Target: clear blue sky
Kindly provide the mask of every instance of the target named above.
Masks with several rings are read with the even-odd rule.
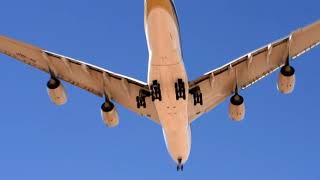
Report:
[[[70,85],[65,85],[69,95],[69,103],[62,107],[56,107],[48,99],[45,85],[50,76],[5,56],[0,55],[1,98],[0,109],[0,179],[7,180],[29,179],[34,180],[67,180],[146,179],[150,180],[177,179],[243,179],[320,180],[319,166],[320,158],[319,84],[320,48],[316,48],[293,63],[297,71],[297,86],[293,94],[286,96],[276,92],[277,72],[242,92],[247,104],[247,115],[243,123],[235,123],[230,121],[227,114],[228,103],[224,103],[192,124],[193,136],[192,152],[184,173],[176,173],[174,163],[168,155],[163,139],[161,128],[149,120],[138,116],[119,106],[120,126],[114,129],[106,129],[101,119],[99,109],[104,100]],[[62,0],[49,1],[35,0],[12,0],[1,2],[0,14],[1,20],[0,33],[47,49],[62,54],[86,61],[129,76],[146,81],[148,56],[143,24],[144,0],[101,1],[93,0],[66,1]],[[190,80],[200,75],[248,52],[285,36],[293,30],[320,19],[320,0],[287,0],[251,1],[225,0],[221,1],[203,0],[194,1],[176,0],[177,9],[180,20],[185,61]]]

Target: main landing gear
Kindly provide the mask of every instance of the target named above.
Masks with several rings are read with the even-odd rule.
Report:
[[[150,87],[150,91],[149,91],[142,89],[139,91],[139,95],[136,98],[137,108],[140,109],[141,107],[146,108],[146,97],[150,97],[151,95],[152,101],[153,101],[157,100],[162,101],[162,98],[160,85],[157,80],[154,80],[151,86]]]
[[[136,97],[137,107],[139,110],[141,107],[146,108],[146,97],[149,97],[150,96],[150,92],[149,92],[145,90],[141,89],[139,92],[139,96]]]
[[[182,79],[178,79],[178,82],[176,83],[175,84],[176,100],[180,100],[178,99],[182,98],[185,100],[186,100],[186,95],[185,84]]]
[[[198,104],[203,105],[203,101],[202,94],[200,89],[201,88],[197,86],[197,87],[194,88],[189,90],[189,93],[193,95],[194,105],[195,106]]]
[[[151,91],[152,101],[154,101],[158,99],[160,101],[162,101],[162,98],[160,85],[157,80],[154,80],[152,85],[151,86]]]
[[[182,160],[180,157],[178,160],[177,171],[183,171],[184,169],[184,165],[182,164]]]

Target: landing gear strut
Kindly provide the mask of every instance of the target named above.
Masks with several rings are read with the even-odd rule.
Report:
[[[139,110],[141,107],[146,108],[146,102],[145,98],[150,96],[150,92],[149,92],[145,90],[141,89],[139,92],[139,96],[136,97],[137,107]]]
[[[193,95],[194,102],[194,106],[196,106],[198,104],[203,105],[203,101],[202,94],[200,89],[201,88],[197,86],[197,87],[194,88],[189,90],[189,93]]]
[[[186,95],[185,84],[182,79],[178,79],[178,82],[176,83],[175,84],[176,100],[180,100],[178,99],[182,98],[185,100],[186,100]]]
[[[160,85],[157,80],[154,80],[152,85],[151,86],[151,91],[152,101],[155,101],[157,99],[160,101],[162,101],[162,99]]]
[[[184,169],[184,167],[182,163],[182,159],[180,157],[178,160],[177,171],[183,171]]]

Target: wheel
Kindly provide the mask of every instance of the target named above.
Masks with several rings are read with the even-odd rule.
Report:
[[[139,96],[136,97],[137,106],[138,110],[140,108],[139,97]]]
[[[175,83],[175,90],[176,96],[176,100],[179,100],[179,96],[178,85],[179,84]]]
[[[159,101],[162,101],[162,97],[161,92],[160,84],[158,84],[158,89]]]
[[[155,101],[155,93],[153,88],[152,87],[151,93],[152,101]]]
[[[183,97],[183,99],[186,100],[186,95],[184,87],[183,89],[183,93],[182,91]]]

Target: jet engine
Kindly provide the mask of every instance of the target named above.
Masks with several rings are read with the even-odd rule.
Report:
[[[67,96],[63,86],[59,80],[53,77],[48,81],[47,86],[47,91],[50,98],[53,103],[59,106],[65,104],[67,101]]]
[[[109,128],[113,128],[117,126],[118,126],[119,122],[119,118],[118,113],[113,103],[109,101],[107,101],[101,105],[101,115],[104,122]]]
[[[296,82],[295,75],[295,70],[292,66],[288,65],[286,65],[282,67],[279,75],[277,87],[280,92],[285,94],[289,94],[293,92],[295,85],[295,80]]]
[[[235,95],[232,96],[230,100],[229,111],[229,117],[234,121],[238,121],[238,122],[243,120],[245,115],[245,109],[244,98],[241,96],[236,92]]]

